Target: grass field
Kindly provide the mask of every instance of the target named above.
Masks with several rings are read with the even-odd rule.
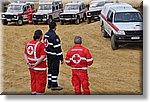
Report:
[[[83,46],[89,48],[92,54],[94,59],[94,63],[89,69],[89,78],[90,84],[91,94],[142,94],[142,48],[138,45],[122,45],[119,50],[113,51],[110,46],[110,40],[102,37],[100,31],[99,22],[88,24],[85,22],[78,25],[70,24],[72,25],[61,25],[57,21],[57,32],[60,37],[62,41],[62,47],[64,56],[69,48],[73,46],[73,40],[74,36],[78,35],[83,37]],[[3,90],[4,94],[28,94],[30,91],[30,81],[29,72],[24,60],[23,55],[24,50],[24,46],[26,42],[32,39],[32,36],[35,30],[40,29],[45,33],[47,32],[48,26],[44,24],[36,25],[32,25],[26,24],[22,26],[15,26],[15,24],[10,24],[2,27],[3,31],[3,77],[4,75]],[[46,90],[46,94],[74,94],[72,85],[71,84],[71,70],[66,64],[62,64],[60,68],[59,80],[58,81],[60,85],[64,86],[64,89],[61,91],[56,91]]]
[[[141,45],[135,44],[129,44],[121,45],[119,49],[114,51],[111,49],[110,42],[110,38],[103,38],[101,34],[100,29],[99,21],[88,24],[84,22],[78,25],[72,24],[61,25],[57,21],[57,33],[60,37],[62,42],[62,46],[64,57],[68,49],[74,45],[73,42],[74,37],[77,35],[81,36],[83,39],[83,46],[88,47],[93,56],[94,60],[93,65],[89,69],[89,80],[90,84],[91,94],[100,94],[98,95],[107,94],[143,94],[143,85],[142,74],[143,70],[142,61],[143,58],[142,53],[143,53]],[[24,52],[24,47],[27,42],[32,39],[33,34],[35,30],[40,29],[42,30],[44,35],[48,30],[48,25],[44,24],[34,25],[26,24],[22,26],[16,26],[14,22],[6,26],[2,26],[3,33],[2,37],[3,37],[2,55],[3,81],[3,94],[30,94],[30,78],[28,69],[25,61],[23,56]],[[60,85],[64,86],[64,89],[60,91],[53,91],[46,89],[46,94],[59,94],[63,95],[70,94],[74,94],[73,88],[71,82],[71,69],[66,64],[60,65],[60,72],[58,82]]]

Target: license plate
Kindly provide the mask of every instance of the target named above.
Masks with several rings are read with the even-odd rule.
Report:
[[[94,19],[98,19],[98,17],[94,17]]]
[[[140,39],[140,37],[131,37],[131,39]]]
[[[69,20],[71,19],[67,19],[65,20]]]
[[[7,21],[11,21],[11,19],[7,19]]]
[[[47,21],[47,19],[43,19],[43,21]]]

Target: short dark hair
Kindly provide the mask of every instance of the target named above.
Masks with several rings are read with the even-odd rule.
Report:
[[[75,44],[82,44],[82,38],[79,36],[75,36],[74,41]]]
[[[35,40],[38,39],[43,35],[41,30],[36,30],[34,33],[33,39]]]
[[[51,21],[49,25],[49,29],[51,29],[51,30],[55,28],[57,26],[55,21]]]

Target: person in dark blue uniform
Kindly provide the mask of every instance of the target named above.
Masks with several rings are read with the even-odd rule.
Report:
[[[64,89],[62,87],[58,85],[57,81],[59,72],[59,67],[60,61],[62,65],[64,61],[63,60],[63,55],[61,47],[61,42],[59,36],[55,33],[56,29],[56,25],[57,26],[55,22],[53,21],[51,22],[50,22],[49,26],[49,30],[44,36],[44,43],[46,47],[47,58],[48,62],[48,87],[46,88],[53,90],[60,90]]]

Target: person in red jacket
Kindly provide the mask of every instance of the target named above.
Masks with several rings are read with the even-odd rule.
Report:
[[[31,6],[28,6],[28,10],[27,8],[28,12],[28,22],[31,23],[32,23],[32,16],[33,10]]]
[[[88,49],[84,47],[80,44],[82,44],[82,38],[80,36],[76,36],[74,39],[74,43],[75,43],[74,47],[69,50],[68,51],[66,55],[65,61],[67,65],[72,67],[72,83],[74,87],[75,93],[75,94],[79,95],[82,94],[81,89],[81,84],[85,95],[89,95],[90,93],[88,78],[88,71],[87,73],[88,66],[92,65],[93,61],[93,59]]]
[[[29,41],[25,46],[24,55],[25,60],[30,72],[31,80],[31,89],[32,93],[30,94],[44,94],[45,92],[46,83],[47,77],[47,73],[46,58],[45,60],[46,56],[45,47],[44,43],[41,42],[42,36],[42,31],[40,30],[36,30],[33,37],[33,40]]]

